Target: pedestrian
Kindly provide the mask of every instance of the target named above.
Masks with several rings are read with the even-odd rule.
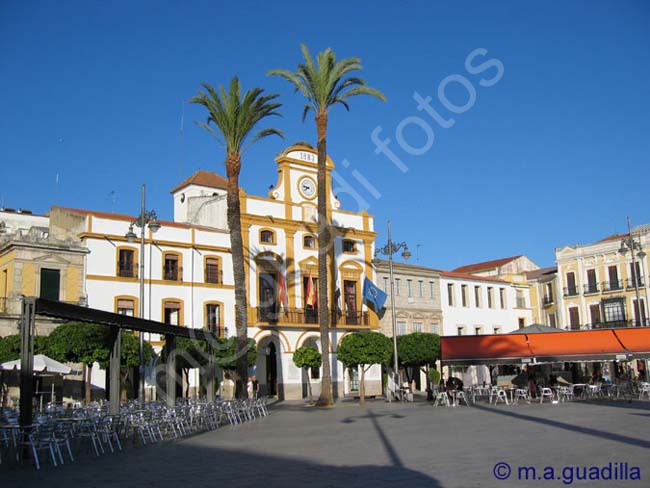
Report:
[[[259,393],[260,387],[259,383],[257,380],[255,375],[254,374],[251,378],[252,382],[252,397],[256,399],[259,397]]]

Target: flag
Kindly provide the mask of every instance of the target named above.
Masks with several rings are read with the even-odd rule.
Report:
[[[308,278],[307,287],[307,295],[305,301],[306,304],[311,306],[315,308],[316,304],[316,295],[312,280],[311,273],[310,271]]]
[[[279,278],[279,296],[280,302],[285,311],[287,310],[287,298],[288,300],[286,286],[284,276],[281,272]]]
[[[387,294],[380,289],[370,280],[366,277],[364,278],[363,291],[363,300],[367,302],[376,313],[379,313],[384,306],[385,302],[387,298]]]

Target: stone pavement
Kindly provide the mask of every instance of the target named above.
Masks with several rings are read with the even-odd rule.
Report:
[[[58,468],[47,466],[39,473],[27,465],[17,469],[0,469],[0,487],[99,487],[116,486],[139,487],[281,487],[285,486],[338,487],[386,486],[481,487],[565,486],[569,484],[592,487],[631,486],[650,486],[650,402],[583,402],[554,405],[487,406],[432,409],[429,403],[391,404],[370,401],[365,408],[351,402],[338,403],[332,410],[307,407],[300,403],[282,402],[274,405],[270,417],[154,447],[131,447],[124,452],[96,459],[88,456],[76,463]],[[577,481],[573,475],[559,479],[562,468],[574,466],[604,466],[618,462],[641,467],[641,481]],[[538,478],[546,465],[556,469],[556,480],[517,480],[518,466],[536,466]],[[512,469],[509,479],[501,482],[493,474],[495,463],[508,463]]]

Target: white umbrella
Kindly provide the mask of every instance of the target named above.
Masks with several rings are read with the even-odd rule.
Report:
[[[62,375],[70,374],[72,370],[67,366],[46,356],[46,355],[39,354],[34,356],[33,367],[34,372],[39,373],[64,374]],[[11,361],[0,364],[0,369],[17,371],[21,369],[21,359]]]

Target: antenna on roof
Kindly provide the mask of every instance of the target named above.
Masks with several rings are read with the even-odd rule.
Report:
[[[182,167],[184,155],[184,108],[185,104],[182,100],[181,106],[182,110],[181,114],[180,129],[180,156],[178,170],[178,180],[176,181],[181,181],[182,175]]]

